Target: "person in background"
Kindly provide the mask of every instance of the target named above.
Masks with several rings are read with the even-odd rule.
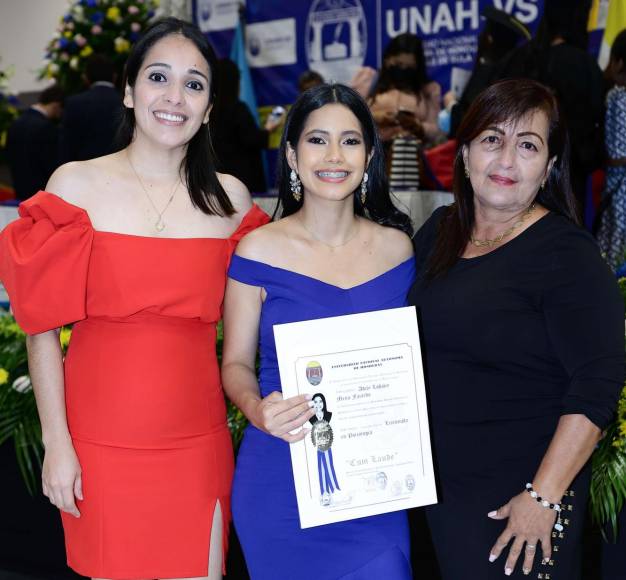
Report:
[[[425,508],[444,580],[520,578],[531,576],[579,580],[582,533],[589,490],[591,453],[614,413],[624,379],[624,304],[614,278],[591,235],[579,226],[569,179],[569,155],[566,129],[553,92],[529,78],[494,83],[473,101],[457,133],[459,148],[454,167],[454,205],[438,209],[414,237],[417,277],[408,300],[419,309],[424,340],[435,458],[441,486],[440,504]]]
[[[116,78],[114,66],[107,56],[99,54],[92,54],[86,63],[85,82],[89,88],[81,93],[67,98],[61,124],[60,158],[63,163],[71,161],[91,159],[112,153],[118,149],[115,144],[117,128],[122,117],[123,109],[121,96],[114,84]]]
[[[251,577],[255,580],[335,580],[339,578],[359,580],[411,580],[407,515],[400,511],[301,530],[300,526],[288,443],[303,439],[308,431],[290,432],[311,420],[316,402],[306,395],[283,399],[272,325],[402,306],[415,273],[410,240],[410,219],[393,206],[386,181],[382,151],[374,123],[365,101],[353,90],[337,83],[310,88],[292,105],[285,124],[279,156],[279,194],[283,217],[244,238],[232,259],[224,305],[224,341],[221,378],[226,393],[250,421],[238,454],[232,500],[234,521]],[[322,495],[321,502],[332,510],[342,482],[334,477],[333,494]],[[255,368],[256,352],[260,348],[260,371],[258,379]]]
[[[210,118],[210,130],[212,143],[217,157],[217,167],[219,171],[233,175],[243,182],[251,192],[263,192],[267,189],[261,152],[268,147],[270,133],[279,126],[284,116],[269,116],[263,128],[258,126],[248,106],[239,99],[240,75],[237,64],[228,59],[219,59],[217,69],[219,91]]]
[[[438,116],[441,106],[441,86],[427,77],[425,58],[421,40],[414,34],[404,33],[391,40],[383,53],[383,64],[369,100],[371,112],[380,130],[380,135],[383,142],[388,142],[398,135],[412,134],[424,140],[426,145],[435,143],[443,136],[438,127]]]
[[[24,112],[10,126],[7,135],[7,158],[17,200],[24,200],[33,195],[39,190],[44,188],[50,176],[59,165],[58,152],[59,135],[58,122],[62,113],[65,95],[63,90],[56,84],[44,90],[39,96],[37,102]]]
[[[385,149],[387,169],[391,190],[416,190],[420,187],[421,165],[421,150],[444,139],[445,135],[438,127],[438,117],[440,110],[441,89],[438,83],[428,80],[421,40],[414,34],[405,33],[394,38],[386,47],[383,57],[383,65],[371,96],[368,101]]]
[[[607,155],[606,184],[602,205],[604,209],[599,217],[600,221],[600,228],[597,235],[600,247],[611,267],[616,269],[626,262],[626,30],[623,30],[615,39],[611,47],[610,60],[605,73],[607,80],[612,86],[606,97],[605,142]]]
[[[313,70],[307,70],[300,75],[298,79],[298,89],[299,93],[303,93],[310,88],[324,84],[324,80],[322,76],[317,72]]]
[[[506,56],[523,39],[529,40],[531,35],[527,27],[512,15],[493,6],[486,6],[482,11],[482,16],[486,20],[485,25],[478,39],[478,49],[475,63],[470,77],[459,99],[451,90],[444,95],[444,104],[450,115],[450,124],[448,136],[453,139],[461,121],[468,108],[476,97],[493,82],[493,78],[498,62]]]
[[[544,3],[544,12],[535,37],[512,51],[499,64],[493,80],[521,77],[533,79],[547,86],[555,92],[567,124],[572,156],[570,181],[577,200],[579,216],[584,217],[588,178],[593,170],[601,166],[603,159],[602,130],[605,88],[602,72],[595,59],[587,51],[587,24],[591,0],[550,0]]]

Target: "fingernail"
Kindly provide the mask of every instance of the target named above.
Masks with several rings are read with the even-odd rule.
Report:
[[[542,564],[544,564],[544,565],[548,563],[549,562],[549,558],[543,558],[542,560]]]
[[[505,567],[505,575],[510,576],[512,573],[512,569],[507,567],[506,569]]]
[[[528,575],[530,573],[530,569],[528,569],[524,568],[523,571],[524,575]]]
[[[490,554],[489,556],[489,560],[490,562],[494,562],[497,558],[497,556],[493,554]]]
[[[495,511],[492,511],[487,514],[489,516],[487,517],[494,518],[496,515],[497,517],[497,510],[493,510]]]
[[[305,399],[307,400],[311,400],[312,399],[312,395],[310,393],[306,393],[305,395]]]

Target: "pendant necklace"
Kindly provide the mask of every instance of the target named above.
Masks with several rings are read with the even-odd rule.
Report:
[[[161,232],[165,229],[166,225],[163,219],[163,215],[169,207],[173,200],[177,191],[181,179],[177,178],[171,194],[163,209],[160,212],[159,210],[149,194],[142,180],[132,164],[127,150],[126,155],[130,166],[146,196],[158,217],[154,225],[157,232]]]
[[[472,236],[469,238],[472,244],[477,247],[490,247],[501,242],[504,238],[508,236],[521,226],[522,226],[527,217],[534,211],[536,204],[533,202],[515,223],[509,228],[495,238],[491,239],[477,239]]]

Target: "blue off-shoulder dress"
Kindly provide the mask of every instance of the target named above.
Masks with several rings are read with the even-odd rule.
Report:
[[[407,516],[403,511],[300,530],[289,447],[285,441],[267,434],[250,425],[246,430],[238,455],[232,495],[232,509],[235,527],[242,547],[250,575],[253,580],[377,580],[384,578],[407,580],[412,579]],[[406,306],[407,293],[415,277],[415,266],[413,257],[373,279],[348,289],[344,289],[298,273],[234,255],[230,266],[229,277],[242,283],[264,288],[267,295],[262,307],[259,332],[260,358],[259,384],[262,397],[281,389],[272,325]]]

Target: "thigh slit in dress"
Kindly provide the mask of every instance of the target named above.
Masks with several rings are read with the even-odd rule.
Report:
[[[95,231],[86,212],[50,193],[40,192],[20,206],[20,218],[8,226],[1,235],[0,276],[9,293],[17,321],[28,334],[35,334],[75,322],[65,364],[65,391],[68,426],[82,470],[84,501],[78,501],[79,519],[62,512],[68,564],[82,575],[112,579],[177,578],[207,576],[212,521],[216,503],[220,502],[223,523],[222,550],[227,551],[233,455],[215,349],[217,323],[220,317],[227,270],[236,243],[245,233],[269,220],[256,205],[246,214],[237,230],[228,238],[159,238]]]

